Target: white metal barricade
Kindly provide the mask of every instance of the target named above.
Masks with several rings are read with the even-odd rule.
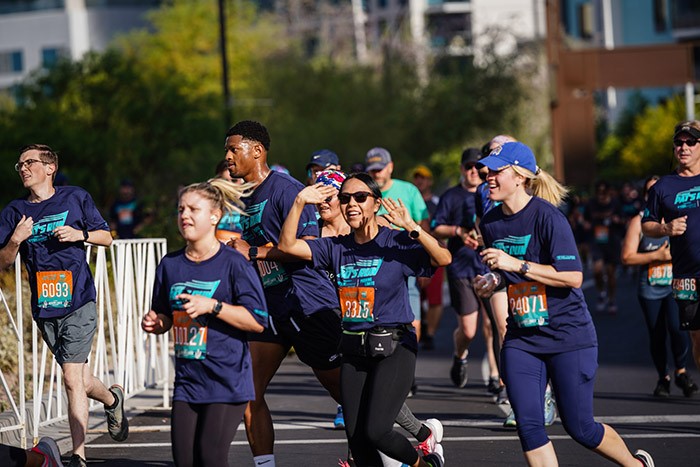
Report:
[[[156,266],[167,251],[166,239],[135,239],[131,240],[115,240],[109,250],[109,262],[106,248],[90,246],[86,249],[86,258],[94,273],[98,326],[89,362],[92,372],[108,386],[115,383],[123,385],[127,397],[150,387],[162,387],[163,407],[169,407],[171,357],[169,353],[168,335],[148,335],[141,330],[140,323],[142,316],[149,310]],[[31,324],[31,353],[32,417],[27,417],[25,384],[19,384],[17,397],[12,395],[5,376],[0,369],[0,383],[10,402],[12,423],[0,427],[0,436],[7,432],[15,432],[22,446],[26,447],[27,432],[37,441],[39,428],[66,418],[67,411],[60,369],[40,337],[36,327]],[[26,381],[24,340],[26,334],[22,311],[30,306],[23,303],[22,294],[29,287],[22,279],[21,263],[18,256],[15,262],[15,305],[13,314],[4,293],[0,289],[0,303],[5,309],[17,340],[18,364],[18,381]],[[91,407],[99,405],[93,401]],[[113,303],[117,307],[114,314]]]

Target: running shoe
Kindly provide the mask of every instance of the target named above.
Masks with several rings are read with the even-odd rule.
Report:
[[[412,398],[417,392],[417,385],[414,379],[414,381],[410,389],[408,395],[407,393],[407,398]]]
[[[496,399],[496,404],[499,405],[509,405],[509,401],[507,393],[505,386],[502,386],[500,392],[497,394]]]
[[[506,418],[503,424],[503,427],[508,428],[514,428],[518,425],[515,419],[514,411],[511,409],[509,414]]]
[[[56,442],[51,437],[42,437],[37,444],[37,445],[32,448],[32,451],[44,456],[44,462],[42,463],[42,467],[63,467],[60,456],[60,451]]]
[[[676,386],[682,389],[683,393],[685,397],[691,397],[698,391],[698,387],[692,380],[690,375],[686,372],[680,374],[676,374],[674,379]]]
[[[345,428],[344,418],[342,406],[338,404],[337,408],[337,412],[334,421],[334,429],[339,430],[341,430]]]
[[[671,382],[668,376],[659,380],[658,380],[657,384],[653,392],[654,397],[666,398],[670,396],[670,388]]]
[[[464,388],[468,381],[468,363],[466,358],[462,359],[456,356],[453,356],[453,363],[450,372],[450,376],[453,383],[456,387],[460,388]]]
[[[441,444],[435,444],[435,450],[431,453],[423,457],[423,459],[429,466],[434,467],[444,467],[444,453],[443,448]]]
[[[649,453],[643,450],[639,449],[640,450],[635,451],[633,457],[641,462],[644,467],[654,467],[655,465],[653,459]]]
[[[124,396],[123,389],[118,385],[114,385],[109,388],[109,390],[114,396],[116,401],[112,407],[105,406],[105,412],[107,419],[109,433],[112,439],[120,442],[126,440],[129,434],[129,429],[128,420],[125,415],[124,404]]]
[[[356,465],[353,459],[349,459],[345,460],[339,459],[339,467],[356,467]]]
[[[545,394],[544,401],[544,426],[551,426],[556,419],[557,413],[556,405],[551,389],[548,384]]]
[[[424,424],[431,432],[428,438],[416,446],[417,451],[424,456],[434,452],[436,448],[442,440],[443,436],[443,425],[438,419],[432,418],[427,420]]]
[[[499,377],[489,377],[489,379],[487,387],[487,391],[492,394],[497,395],[501,390],[502,386],[501,386]]]
[[[81,457],[77,454],[73,454],[70,459],[68,466],[69,467],[87,467],[87,464],[86,460]]]

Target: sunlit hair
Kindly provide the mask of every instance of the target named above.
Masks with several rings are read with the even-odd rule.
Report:
[[[648,177],[647,177],[643,184],[642,199],[646,200],[648,193],[650,187],[648,187],[649,183],[653,181],[655,182],[659,180],[661,176],[653,174]]]
[[[29,151],[34,150],[38,151],[40,159],[44,162],[55,165],[55,170],[52,176],[52,180],[55,180],[59,165],[58,160],[58,155],[52,148],[47,145],[41,144],[32,144],[24,146],[20,150],[20,156]]]
[[[184,194],[194,192],[200,194],[212,202],[213,206],[219,209],[222,213],[231,212],[236,212],[244,215],[248,215],[244,211],[245,205],[241,199],[242,197],[249,196],[255,186],[254,183],[236,184],[227,179],[219,178],[213,178],[204,182],[196,183],[187,186],[181,189],[177,195],[180,200]]]
[[[510,165],[515,173],[527,179],[526,186],[532,190],[532,194],[547,201],[556,206],[559,206],[567,195],[569,190],[558,182],[555,178],[545,171],[539,168],[536,174],[520,166]]]
[[[382,195],[381,190],[378,184],[368,173],[364,172],[356,172],[348,175],[345,180],[342,184],[340,188],[341,193],[343,187],[347,182],[349,180],[353,179],[357,179],[364,183],[370,190],[376,199],[381,199]]]

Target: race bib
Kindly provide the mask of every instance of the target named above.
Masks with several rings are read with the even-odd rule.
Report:
[[[651,286],[667,286],[672,284],[672,262],[655,262],[648,265],[648,281]]]
[[[693,301],[697,301],[698,299],[696,283],[696,278],[684,278],[682,279],[673,279],[672,281],[673,295],[674,299],[680,300]]]
[[[601,244],[608,243],[609,239],[609,227],[604,225],[594,226],[594,237],[596,242]]]
[[[175,356],[179,358],[198,360],[204,360],[206,357],[207,333],[208,327],[202,325],[197,321],[193,319],[184,311],[173,311],[173,325]]]
[[[507,292],[510,310],[516,324],[521,328],[543,326],[548,324],[548,311],[545,285],[532,281],[509,285]]]
[[[374,322],[373,310],[375,295],[375,289],[372,287],[339,287],[339,294],[343,322]]]
[[[256,262],[259,274],[264,288],[275,286],[281,284],[289,279],[289,275],[282,265],[278,262],[274,261],[258,260]],[[272,247],[273,243],[269,243],[264,246]]]
[[[38,308],[70,308],[72,303],[72,292],[73,288],[72,271],[49,271],[37,272],[37,282]]]

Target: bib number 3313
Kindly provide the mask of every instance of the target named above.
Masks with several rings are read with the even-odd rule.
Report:
[[[549,318],[545,285],[533,281],[509,285],[507,293],[509,301],[509,307],[514,320],[519,328],[543,326],[549,324]]]

